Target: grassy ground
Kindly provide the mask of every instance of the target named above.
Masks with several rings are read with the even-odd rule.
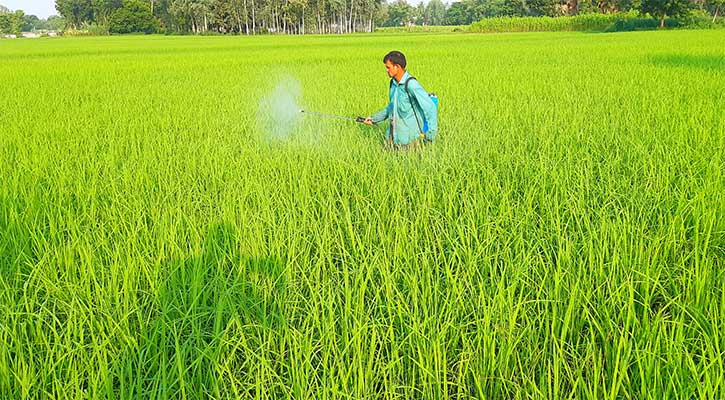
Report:
[[[442,33],[463,32],[467,32],[470,30],[470,26],[466,25],[457,25],[435,26],[424,26],[411,26],[389,27],[376,27],[374,32],[387,34],[410,33]]]
[[[123,37],[0,41],[0,396],[4,398],[473,398],[712,399],[725,397],[725,117],[725,31],[668,31],[613,34],[550,33],[486,35],[357,35],[342,37]],[[295,100],[306,109],[342,115],[368,114],[384,106],[388,81],[380,58],[393,47],[408,54],[410,72],[441,98],[439,143],[416,154],[382,152],[379,141],[384,129],[308,117],[282,133],[270,132],[264,99],[284,85],[300,92]]]

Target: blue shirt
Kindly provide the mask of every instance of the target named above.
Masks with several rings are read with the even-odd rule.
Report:
[[[437,132],[437,113],[436,106],[431,99],[428,94],[416,79],[412,79],[408,84],[408,93],[406,93],[405,86],[406,81],[412,77],[406,71],[399,83],[393,79],[389,92],[389,104],[384,108],[371,116],[372,122],[377,124],[390,118],[390,125],[388,131],[388,141],[392,133],[393,144],[408,144],[421,137],[425,120],[428,124],[428,131],[427,135],[431,140],[435,139]]]

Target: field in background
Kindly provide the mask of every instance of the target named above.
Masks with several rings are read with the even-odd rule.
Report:
[[[725,117],[725,31],[667,31],[607,34],[553,33],[486,35],[361,35],[334,37],[118,37],[0,42],[0,395],[4,398],[572,398],[725,398]],[[281,132],[269,132],[263,99],[288,84],[300,91],[295,99],[305,109],[349,116],[370,114],[385,105],[388,83],[381,57],[393,48],[408,55],[410,72],[441,99],[439,143],[418,153],[390,153],[380,150],[383,130],[334,120],[303,119]]]
[[[444,33],[463,32],[467,32],[471,29],[469,25],[448,25],[440,26],[419,25],[415,26],[384,27],[376,27],[374,32],[388,34],[413,33]]]
[[[582,14],[570,17],[550,17],[546,16],[534,17],[504,17],[486,18],[471,24],[466,30],[470,32],[484,33],[511,32],[579,31],[584,32],[614,32],[652,30],[659,29],[660,23],[658,19],[643,15],[635,11],[627,13],[599,14]],[[673,28],[688,29],[720,29],[725,28],[725,19],[713,20],[707,13],[692,13],[694,14],[676,19],[669,18],[664,21],[664,26],[669,29]]]

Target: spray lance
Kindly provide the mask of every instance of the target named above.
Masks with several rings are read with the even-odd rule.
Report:
[[[358,116],[354,118],[333,115],[316,112],[302,110],[298,110],[303,114],[321,117],[334,119],[338,119],[342,120],[351,121],[359,123],[364,123],[365,119],[364,117],[360,116]]]

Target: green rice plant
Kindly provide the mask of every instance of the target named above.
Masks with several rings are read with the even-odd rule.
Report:
[[[233,399],[321,398],[710,399],[725,398],[725,207],[724,30],[684,30],[589,35],[568,32],[485,35],[465,34],[236,37],[118,36],[0,41],[0,308],[0,399],[113,398]],[[271,135],[264,101],[291,79],[301,108],[339,115],[367,115],[385,105],[388,80],[380,58],[393,47],[408,55],[410,72],[441,98],[439,142],[418,152],[387,152],[380,146],[384,130],[332,119],[294,118],[283,135]]]

